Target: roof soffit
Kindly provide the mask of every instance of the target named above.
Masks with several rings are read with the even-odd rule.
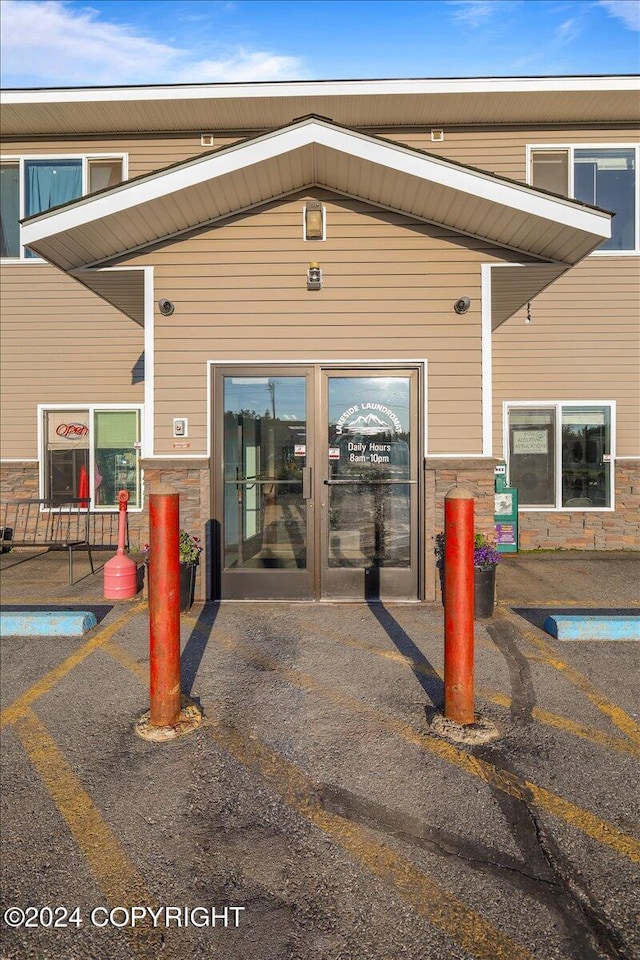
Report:
[[[590,252],[609,234],[610,215],[598,209],[547,194],[534,188],[388,141],[345,129],[320,118],[308,117],[280,130],[235,144],[73,202],[25,221],[22,241],[64,271],[103,264],[126,253],[308,187],[317,185],[502,245],[536,258],[574,263]]]
[[[338,124],[363,128],[505,124],[609,123],[614,124],[635,123],[640,117],[640,79],[636,76],[493,78],[326,81],[244,84],[221,84],[32,90],[8,90],[3,93],[2,124],[4,137],[192,131],[262,130],[276,128],[310,112],[330,117]]]

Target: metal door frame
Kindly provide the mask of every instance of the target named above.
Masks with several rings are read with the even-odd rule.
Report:
[[[211,421],[212,452],[211,471],[211,583],[213,599],[242,600],[282,599],[287,600],[322,600],[321,565],[322,520],[320,516],[322,457],[326,457],[326,434],[322,432],[329,413],[322,408],[323,383],[327,374],[352,372],[363,376],[388,375],[392,370],[400,375],[415,374],[416,391],[413,405],[416,415],[415,454],[417,458],[417,515],[415,543],[412,547],[412,556],[415,560],[415,600],[424,599],[424,458],[427,446],[427,359],[400,358],[393,360],[375,358],[363,360],[344,359],[270,360],[225,360],[208,362],[212,416]],[[310,591],[292,594],[283,590],[281,576],[294,571],[278,570],[264,571],[274,594],[269,598],[242,591],[242,596],[223,596],[221,582],[224,535],[224,407],[222,395],[223,376],[242,376],[307,376],[307,463],[312,469],[312,497],[308,500],[307,531],[307,570],[310,575]],[[364,601],[363,595],[344,599],[350,602]]]
[[[306,411],[307,419],[306,466],[312,470],[309,478],[313,479],[315,448],[313,437],[316,416],[315,403],[315,370],[308,364],[248,364],[239,362],[215,366],[213,373],[213,410],[217,412],[214,421],[212,471],[212,522],[213,585],[214,599],[254,600],[311,600],[315,598],[316,558],[313,487],[303,481],[303,490],[308,487],[306,527],[306,568],[301,570],[269,568],[224,569],[225,520],[224,429],[224,377],[304,377],[306,381]]]
[[[319,378],[320,382],[318,445],[316,453],[316,498],[319,527],[318,534],[319,556],[318,560],[319,598],[326,600],[363,601],[367,602],[419,600],[422,596],[423,570],[423,469],[424,455],[423,451],[421,413],[424,408],[420,366],[389,362],[385,364],[322,365]],[[410,379],[410,423],[411,435],[410,458],[410,486],[416,488],[412,491],[410,506],[411,527],[410,568],[376,567],[339,567],[333,571],[328,567],[329,531],[328,430],[329,421],[328,384],[331,376],[342,376],[357,379],[397,376]]]

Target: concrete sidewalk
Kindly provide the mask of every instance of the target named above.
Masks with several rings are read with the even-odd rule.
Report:
[[[640,552],[632,551],[609,552],[563,551],[504,554],[498,568],[497,585],[498,600],[506,604],[551,606],[561,604],[567,606],[578,604],[610,608],[640,606]]]
[[[504,554],[497,571],[497,597],[499,602],[509,605],[595,605],[614,608],[640,606],[640,552],[625,551],[613,552],[555,551],[546,553]],[[103,566],[115,554],[104,551],[93,551],[96,573],[92,576],[86,554],[78,550],[74,560],[76,583],[68,585],[66,553],[15,550],[0,557],[0,582],[4,603],[40,603],[48,600],[97,603],[103,601]]]

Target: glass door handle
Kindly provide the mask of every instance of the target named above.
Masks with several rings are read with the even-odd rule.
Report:
[[[310,499],[312,496],[312,467],[302,467],[302,495],[303,499]]]

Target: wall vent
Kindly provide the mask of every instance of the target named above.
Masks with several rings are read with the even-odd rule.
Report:
[[[441,129],[432,129],[430,133],[432,143],[433,142],[440,142],[444,141],[444,131]]]
[[[201,146],[206,146],[210,147],[214,146],[214,134],[201,134]]]

